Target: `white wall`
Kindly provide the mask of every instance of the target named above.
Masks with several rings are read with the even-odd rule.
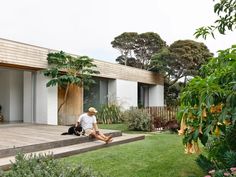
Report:
[[[27,71],[24,71],[23,76],[23,120],[24,122],[33,123],[33,91],[33,84],[32,73]]]
[[[137,99],[138,93],[137,95],[138,87],[138,83],[134,81],[121,80],[117,79],[116,82],[116,96],[117,100],[121,106],[125,109],[129,109],[131,107],[137,107],[137,105],[138,97]]]
[[[41,72],[37,72],[36,77],[36,107],[36,114],[35,112],[36,119],[36,123],[45,124],[49,124],[56,125],[58,124],[57,111],[57,103],[58,105],[57,96],[57,86],[47,88],[46,85],[46,84],[49,80],[49,78],[46,78]]]
[[[150,86],[149,89],[149,106],[164,106],[164,86],[160,85],[156,85],[154,86]]]

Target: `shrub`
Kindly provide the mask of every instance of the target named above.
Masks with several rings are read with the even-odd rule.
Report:
[[[98,112],[97,117],[97,118],[100,123],[107,124],[116,123],[120,123],[122,122],[121,111],[121,107],[119,105],[115,104],[106,104],[102,105]]]
[[[132,110],[125,111],[123,114],[124,119],[127,123],[130,130],[145,131],[151,131],[151,118],[149,114],[145,111],[140,109],[130,109]]]
[[[53,155],[37,155],[39,156],[33,155],[27,156],[21,153],[20,153],[15,156],[16,161],[12,166],[11,170],[7,172],[0,174],[1,177],[95,177],[99,175],[95,175],[93,171],[80,165],[76,166],[77,167],[68,166],[61,161],[53,159]]]

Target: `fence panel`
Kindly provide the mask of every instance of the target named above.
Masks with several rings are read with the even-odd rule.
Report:
[[[177,107],[145,107],[147,108],[142,108],[149,113],[152,119],[153,128],[167,127],[166,126],[166,124],[171,121],[176,121],[177,119]]]

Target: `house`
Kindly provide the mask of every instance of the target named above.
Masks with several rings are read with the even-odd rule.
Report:
[[[50,80],[42,74],[42,70],[47,68],[47,53],[56,51],[54,50],[13,41],[0,38],[0,104],[2,107],[2,113],[6,122],[23,122],[58,125],[58,112],[57,114],[58,105],[62,99],[63,91],[56,87],[46,87],[46,83]],[[97,82],[88,91],[77,87],[74,95],[69,96],[70,103],[62,109],[72,112],[71,117],[68,117],[64,124],[74,123],[78,115],[92,105],[98,107],[99,105],[114,102],[121,105],[125,110],[132,106],[135,107],[139,105],[148,106],[164,106],[164,84],[163,77],[156,73],[98,60],[94,60],[94,61],[100,74],[94,76],[94,80]]]

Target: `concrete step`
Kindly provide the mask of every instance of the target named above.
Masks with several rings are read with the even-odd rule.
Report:
[[[108,144],[103,143],[105,142],[99,141],[94,141],[86,142],[78,144],[71,145],[62,147],[52,148],[45,150],[41,151],[33,152],[35,154],[53,154],[55,158],[59,158],[68,156],[82,153],[102,148],[113,146],[115,145],[127,143],[140,140],[142,140],[146,137],[143,135],[123,134],[122,136],[118,136],[114,137],[112,142]],[[10,156],[8,157],[0,158],[0,167],[2,170],[6,170],[10,168],[11,164],[11,162],[14,163],[15,161],[15,156]],[[27,153],[26,155],[28,155],[33,154],[31,153]]]
[[[44,137],[37,136],[39,138],[34,141],[30,141],[28,137],[28,135],[19,137],[18,138],[17,140],[14,140],[16,143],[13,142],[14,146],[2,148],[0,150],[0,158],[2,158],[10,156],[14,156],[19,152],[27,153],[45,150],[48,149],[56,148],[61,147],[88,142],[92,141],[89,137],[85,136],[65,135],[59,135],[58,133],[57,137],[53,134],[54,135],[48,135],[48,137],[50,136],[51,139],[47,141],[41,141],[44,140],[46,135],[44,135]],[[123,134],[119,131],[109,130],[103,130],[104,135],[110,135],[111,133],[113,137],[123,136],[121,135]],[[4,144],[7,144],[8,138],[6,135]],[[10,137],[9,135],[9,140],[12,140],[14,136],[12,134]]]

